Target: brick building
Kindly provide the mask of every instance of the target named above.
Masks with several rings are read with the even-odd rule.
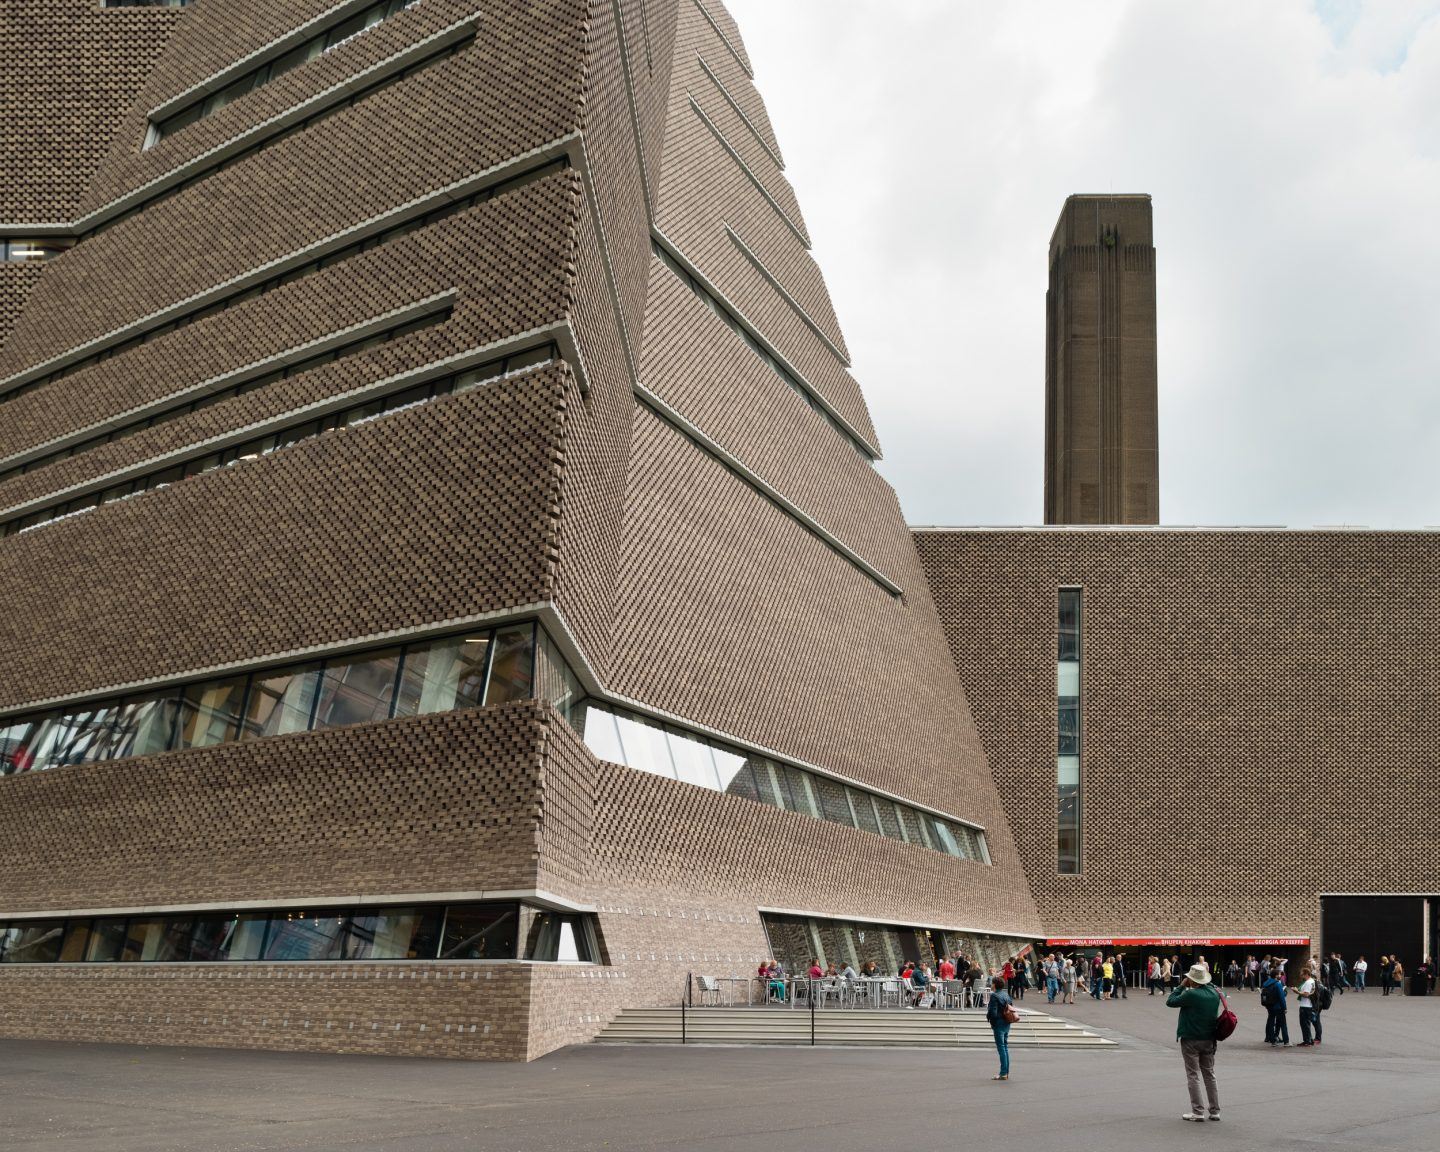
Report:
[[[676,1003],[689,971],[746,974],[766,955],[881,961],[959,948],[992,962],[1043,928],[920,563],[892,492],[872,467],[880,450],[737,28],[718,0],[388,0],[174,1],[14,0],[0,21],[8,127],[0,148],[0,886],[0,1035],[525,1059],[592,1034],[624,1004]]]
[[[1440,846],[1433,817],[1440,701],[1431,668],[1440,640],[1440,532],[1091,528],[916,529],[916,539],[1049,939],[1126,939],[1193,951],[1183,940],[1288,940],[1294,946],[1236,945],[1247,952],[1341,950],[1350,959],[1398,953],[1408,968],[1440,951]]]
[[[1073,195],[1066,200],[1050,241],[1046,311],[1045,524],[1156,524],[1159,520],[1157,324],[1155,255],[1151,197],[1144,195]]]

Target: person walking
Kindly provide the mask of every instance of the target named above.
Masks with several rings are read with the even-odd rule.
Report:
[[[1010,1070],[1008,1043],[1013,1002],[1006,989],[1006,981],[1003,976],[995,976],[991,982],[992,991],[987,1008],[987,1021],[991,1027],[999,1058],[999,1073],[991,1079],[998,1081],[1008,1081]]]
[[[1090,993],[1092,998],[1098,1001],[1103,998],[1104,988],[1104,959],[1103,954],[1097,951],[1092,959],[1090,967]]]
[[[1272,970],[1261,987],[1260,996],[1261,1005],[1267,1009],[1267,1016],[1265,1028],[1265,1042],[1272,1046],[1289,1046],[1287,1011],[1286,1001],[1287,989],[1276,971]]]
[[[1046,985],[1047,1003],[1053,1005],[1060,990],[1060,977],[1061,971],[1060,966],[1053,952],[1045,958],[1044,971]]]
[[[1078,976],[1077,970],[1071,958],[1066,956],[1061,973],[1064,992],[1063,1003],[1074,1005],[1076,1001],[1076,995]]]
[[[1125,957],[1123,953],[1117,953],[1114,958],[1113,973],[1115,984],[1115,989],[1121,999],[1128,999],[1128,976],[1125,964]]]
[[[1219,995],[1211,985],[1211,972],[1199,962],[1190,968],[1178,988],[1167,997],[1166,1005],[1180,1010],[1177,1022],[1177,1039],[1180,1043],[1191,1107],[1181,1118],[1188,1122],[1220,1121],[1220,1104],[1214,1069],[1217,1042],[1215,1038],[1216,1026],[1221,1007]]]
[[[1150,996],[1155,995],[1161,974],[1159,959],[1153,954],[1147,960],[1146,975]]]

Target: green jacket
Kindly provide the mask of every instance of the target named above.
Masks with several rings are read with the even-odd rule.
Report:
[[[1169,995],[1166,1002],[1168,1006],[1180,1008],[1177,1026],[1177,1038],[1183,1040],[1213,1040],[1220,1008],[1220,998],[1214,988],[1207,985],[1202,987],[1178,988]]]

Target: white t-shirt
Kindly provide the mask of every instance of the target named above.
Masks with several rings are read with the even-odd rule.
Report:
[[[1368,963],[1363,959],[1356,962],[1353,967],[1353,971],[1362,973],[1368,971]]]
[[[1298,990],[1299,994],[1299,999],[1298,1003],[1300,1008],[1310,1008],[1314,1006],[1311,997],[1315,991],[1316,983],[1312,977],[1303,982]]]

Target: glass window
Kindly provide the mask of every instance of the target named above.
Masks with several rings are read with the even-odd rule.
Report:
[[[126,962],[171,962],[188,960],[192,920],[188,917],[147,917],[130,919],[127,926],[120,958]]]
[[[852,827],[854,824],[844,786],[828,777],[818,776],[809,777],[813,790],[818,793],[822,815],[827,821]]]
[[[486,706],[531,698],[532,694],[532,677],[534,658],[534,627],[530,624],[505,627],[496,632],[494,642],[495,649],[492,661],[485,699]]]
[[[624,763],[630,767],[672,779],[676,777],[664,731],[658,724],[638,717],[617,714],[616,718],[620,741],[625,756]]]
[[[676,778],[680,781],[712,790],[718,790],[718,779],[709,746],[700,740],[673,729],[667,729],[670,755],[676,771]]]
[[[933,842],[943,851],[952,856],[961,857],[963,853],[949,825],[943,821],[932,817],[930,822]]]
[[[428,714],[462,708],[478,707],[483,699],[483,687],[491,634],[483,631],[470,636],[451,638],[406,648],[396,715]]]
[[[63,963],[84,962],[91,935],[92,922],[88,920],[69,921],[59,955],[59,961]]]
[[[41,721],[21,720],[0,724],[0,776],[23,773],[31,770],[34,762],[34,743],[41,727]]]
[[[754,801],[762,800],[750,763],[742,754],[732,752],[720,746],[713,746],[711,750],[721,788],[725,792]]]
[[[450,907],[447,911],[440,954],[442,960],[488,959],[516,959],[518,908],[514,905],[460,905]]]
[[[924,845],[925,840],[919,815],[916,811],[905,806],[897,804],[896,808],[900,818],[905,839],[912,843]]]
[[[594,963],[598,959],[591,935],[590,916],[567,914],[546,911],[535,914],[527,940],[526,959],[537,961]]]
[[[0,963],[49,963],[58,960],[65,929],[65,921],[20,921],[11,923],[0,939]]]
[[[126,940],[126,921],[122,918],[100,918],[93,922],[83,959],[87,962],[114,962],[120,959]]]
[[[1066,661],[1057,664],[1057,697],[1062,698],[1078,698],[1080,694],[1080,687],[1079,666],[1078,662]]]
[[[1061,755],[1078,755],[1080,748],[1080,734],[1079,729],[1080,713],[1078,699],[1060,699],[1057,710],[1058,743],[1057,750]]]
[[[778,775],[783,775],[782,785],[785,790],[786,808],[809,816],[818,818],[820,814],[819,804],[812,790],[810,778],[804,773],[790,765],[778,765]]]
[[[246,718],[241,738],[248,739],[307,730],[319,683],[320,667],[318,662],[279,670],[253,677],[246,707]]]
[[[1077,588],[1059,589],[1058,604],[1058,659],[1063,662],[1068,661],[1074,662],[1080,660],[1080,634],[1081,590]]]
[[[539,644],[536,660],[537,685],[536,697],[552,704],[568,722],[583,695],[580,683],[548,634],[542,628],[539,633]]]
[[[181,703],[178,729],[175,748],[206,747],[235,740],[238,733],[248,677],[242,676],[220,681],[191,685],[184,689]]]
[[[432,959],[436,957],[441,927],[442,909],[391,908],[372,911],[360,910],[349,918],[343,950],[345,959],[397,960],[416,959]]]
[[[751,757],[749,762],[755,781],[758,797],[762,803],[782,809],[787,806],[782,797],[783,791],[783,777],[779,771],[779,766],[773,762],[761,757]]]
[[[174,689],[139,697],[127,698],[119,709],[116,721],[115,757],[154,755],[174,747],[176,722],[181,710],[180,696]]]
[[[613,763],[625,764],[624,751],[620,743],[615,714],[590,702],[584,707],[583,737],[587,746],[597,758]]]
[[[329,960],[342,959],[342,942],[346,935],[347,911],[341,911],[308,916],[303,912],[271,915],[262,958],[268,961]]]
[[[339,727],[387,719],[390,715],[400,663],[400,650],[396,648],[383,651],[326,661],[322,678],[319,700],[313,727],[318,729]]]
[[[900,825],[895,805],[889,800],[871,795],[871,802],[876,814],[882,834],[894,840],[903,841],[905,837]]]
[[[849,800],[857,821],[857,826],[863,830],[878,834],[882,832],[869,794],[853,789],[849,789]]]

